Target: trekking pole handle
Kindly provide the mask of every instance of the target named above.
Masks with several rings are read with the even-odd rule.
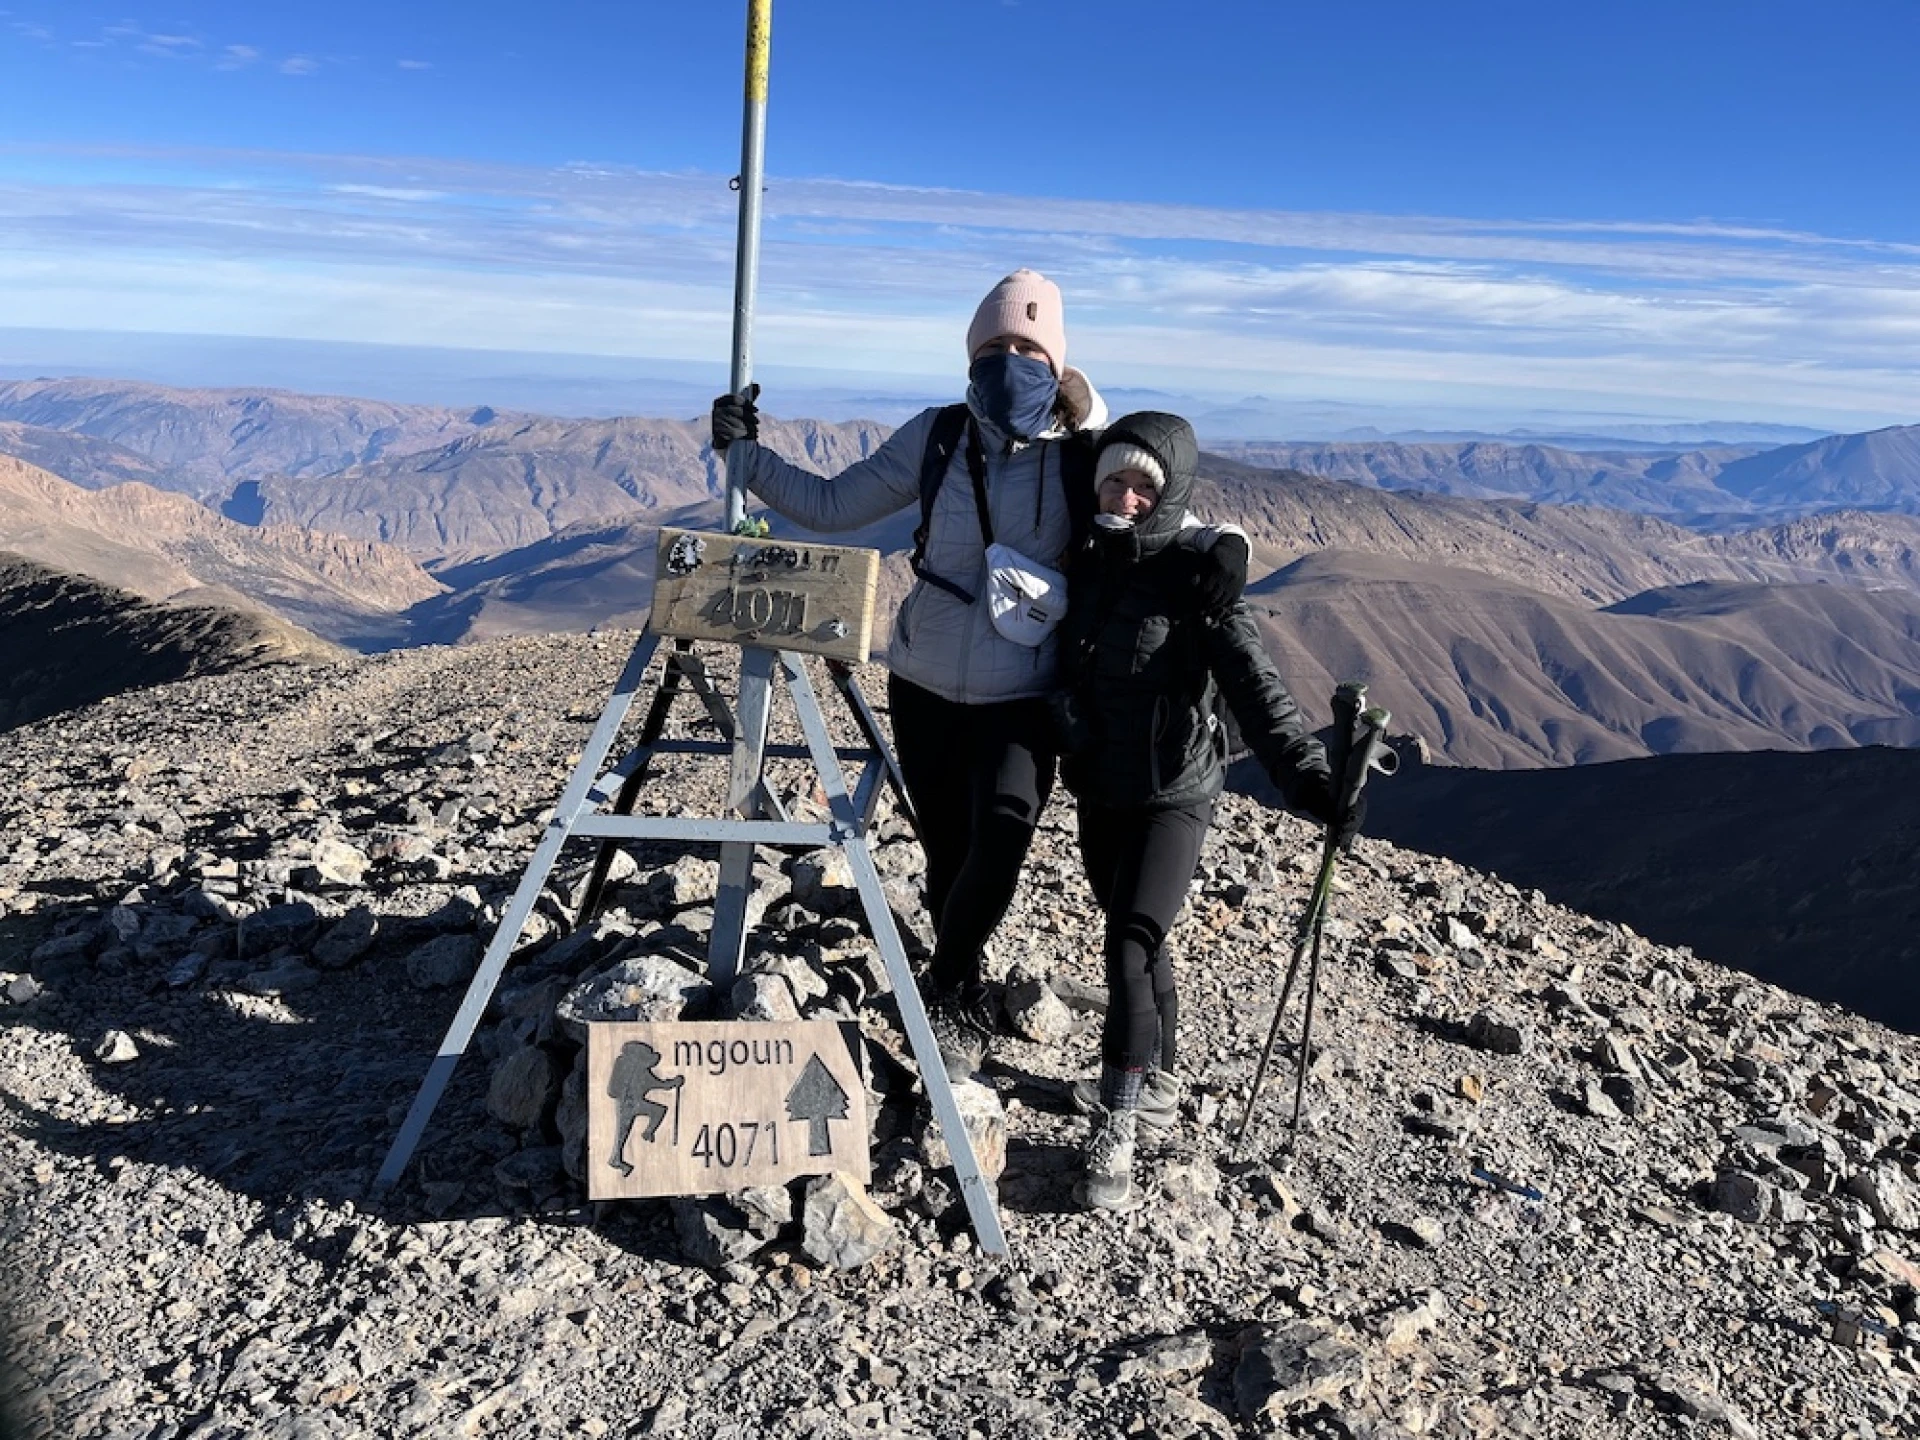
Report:
[[[1347,771],[1366,700],[1366,686],[1363,682],[1347,681],[1337,687],[1332,698],[1333,723],[1328,748],[1328,761],[1335,790],[1345,793]]]
[[[1392,775],[1398,769],[1399,756],[1385,738],[1391,719],[1390,712],[1381,707],[1370,707],[1358,714],[1343,769],[1335,769],[1337,814],[1344,819],[1357,807],[1370,774]]]
[[[1353,762],[1357,780],[1355,790],[1364,785],[1369,772],[1391,777],[1399,767],[1399,756],[1387,739],[1387,729],[1391,722],[1391,712],[1379,707],[1368,708],[1359,718],[1360,736],[1356,743]]]

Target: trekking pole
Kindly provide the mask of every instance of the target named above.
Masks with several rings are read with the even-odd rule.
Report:
[[[1296,935],[1296,941],[1235,1140],[1237,1147],[1244,1139],[1284,1018],[1301,962],[1311,952],[1317,956],[1318,938],[1328,902],[1337,858],[1336,829],[1329,825],[1325,838],[1319,871]],[[1345,770],[1366,687],[1355,681],[1340,684],[1332,698],[1333,722],[1328,745],[1328,757],[1335,797],[1344,791]]]
[[[741,170],[733,182],[740,195],[737,244],[730,393],[745,397],[751,381],[752,326],[759,258],[770,45],[771,0],[748,0],[743,128]],[[747,525],[745,481],[737,451],[730,450],[726,458],[726,525],[728,533],[740,534]]]
[[[1308,903],[1234,1143],[1236,1147],[1244,1141],[1302,959],[1307,960],[1307,983],[1302,1034],[1297,1052],[1294,1105],[1289,1124],[1290,1137],[1297,1132],[1310,1056],[1322,939],[1339,849],[1336,827],[1330,825],[1324,845],[1320,871]],[[1391,714],[1380,708],[1365,708],[1365,685],[1348,681],[1337,688],[1333,701],[1335,721],[1329,745],[1329,759],[1335,782],[1336,817],[1348,814],[1357,801],[1369,773],[1393,774],[1399,759],[1384,738]]]
[[[1235,1148],[1243,1142],[1249,1127],[1258,1093],[1264,1081],[1300,965],[1311,949],[1317,961],[1319,936],[1337,858],[1337,847],[1330,833],[1324,848],[1320,869],[1301,922],[1274,1014],[1256,1069],[1241,1120],[1234,1137]]]

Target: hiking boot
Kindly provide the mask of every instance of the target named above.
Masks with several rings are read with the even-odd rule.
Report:
[[[1132,1175],[1138,1112],[1130,1109],[1097,1112],[1085,1152],[1085,1175],[1075,1188],[1074,1199],[1088,1208],[1117,1212],[1132,1210],[1137,1204]]]
[[[958,1081],[972,1077],[983,1064],[996,1023],[991,995],[983,985],[975,984],[950,992],[934,992],[928,1010],[929,1022],[949,1080]]]
[[[1178,1124],[1181,1087],[1177,1075],[1155,1069],[1149,1070],[1142,1089],[1137,1113],[1139,1130],[1157,1136],[1170,1130]],[[1093,1115],[1102,1109],[1099,1076],[1076,1081],[1070,1088],[1070,1102],[1078,1113]]]

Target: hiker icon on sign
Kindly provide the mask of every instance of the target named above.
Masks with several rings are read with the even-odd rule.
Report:
[[[667,1105],[650,1097],[653,1091],[679,1090],[685,1082],[684,1074],[663,1080],[656,1068],[661,1058],[660,1052],[646,1042],[635,1040],[624,1045],[613,1063],[607,1094],[617,1102],[615,1142],[609,1164],[624,1176],[631,1175],[635,1167],[624,1158],[634,1124],[642,1114],[648,1118],[641,1139],[650,1143],[654,1141],[661,1123],[668,1113]],[[676,1102],[675,1143],[678,1137]]]

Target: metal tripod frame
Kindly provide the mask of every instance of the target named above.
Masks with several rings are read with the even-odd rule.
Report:
[[[661,637],[648,631],[638,640],[505,911],[374,1184],[389,1189],[402,1175],[495,990],[543,887],[568,840],[584,837],[602,842],[583,894],[582,915],[590,915],[604,891],[612,849],[622,842],[652,839],[721,847],[720,877],[709,949],[709,982],[730,987],[744,952],[755,845],[836,849],[845,853],[873,937],[880,951],[922,1081],[949,1152],[975,1234],[985,1253],[1008,1253],[991,1187],[982,1176],[866,838],[884,780],[900,787],[900,771],[849,665],[827,662],[869,749],[836,750],[799,653],[741,646],[739,701],[729,713],[687,640],[676,641],[645,718],[639,743],[612,767],[601,770],[641,687]],[[655,754],[730,754],[729,810],[739,818],[651,817],[631,814]],[[792,821],[764,782],[764,765],[768,758],[812,758],[831,818],[818,823]],[[727,742],[662,739],[673,701],[684,687],[693,690]],[[804,746],[766,744],[775,669],[788,687],[805,739]],[[858,786],[849,792],[840,759],[865,761]]]

